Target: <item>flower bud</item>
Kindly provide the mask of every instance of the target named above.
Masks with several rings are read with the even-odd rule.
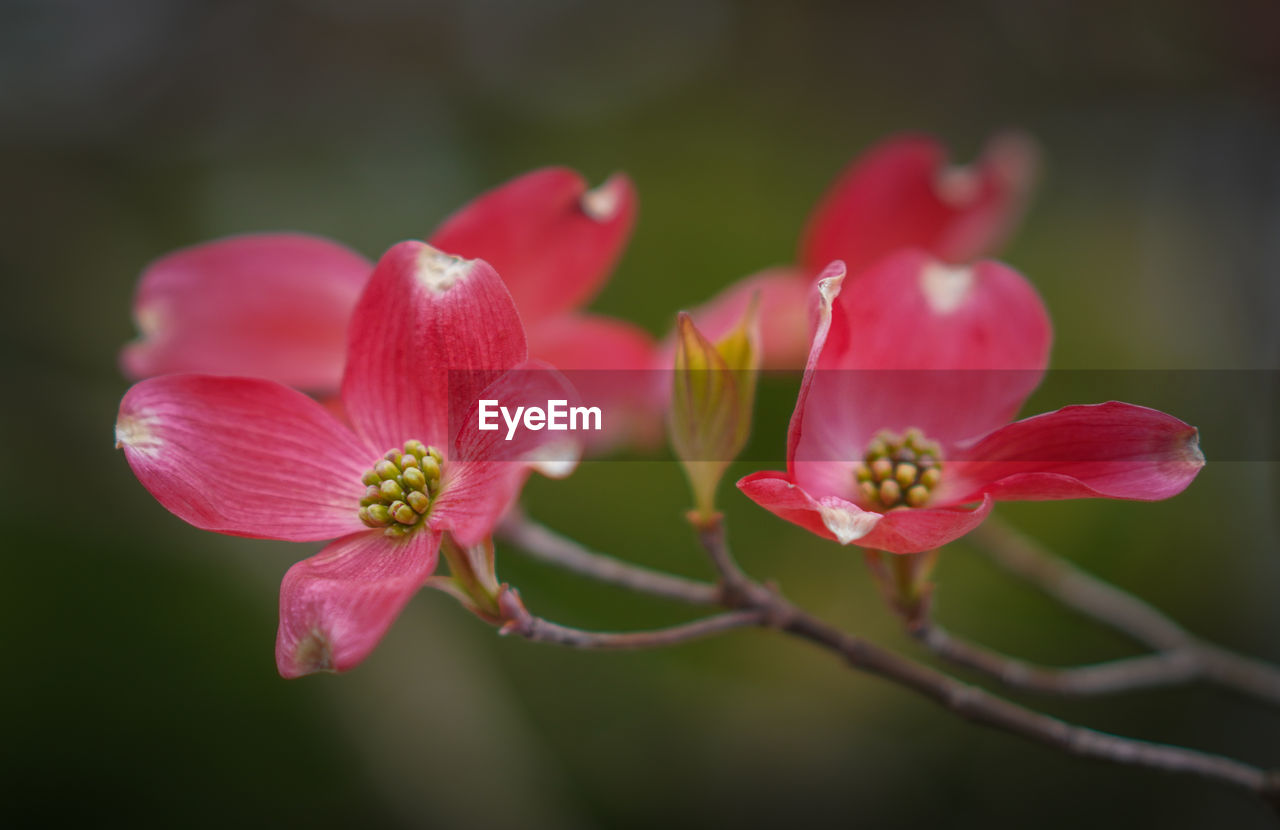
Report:
[[[486,539],[476,545],[465,547],[458,544],[448,534],[441,540],[440,553],[449,565],[449,577],[435,576],[426,581],[427,586],[442,590],[461,602],[463,606],[491,624],[500,625],[508,621],[504,615],[500,603],[501,595],[509,588],[498,582],[495,571],[494,552],[492,539]]]
[[[697,521],[711,522],[715,515],[715,492],[726,468],[742,449],[749,435],[757,372],[760,360],[756,297],[752,301],[739,323],[714,345],[697,328],[688,314],[682,312],[677,319],[676,348],[669,426],[671,444],[688,477],[695,501]]]

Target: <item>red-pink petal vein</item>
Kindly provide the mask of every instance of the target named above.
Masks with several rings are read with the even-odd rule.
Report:
[[[822,537],[848,544],[860,540],[873,530],[884,517],[880,514],[864,510],[848,500],[832,495],[815,496],[797,484],[784,472],[763,471],[746,476],[737,482],[738,488],[756,503],[778,516]]]
[[[830,335],[833,321],[833,304],[839,296],[847,273],[844,263],[838,260],[829,264],[816,281],[817,303],[817,313],[812,342],[801,383],[796,405],[789,423],[787,441],[787,460],[789,471],[797,450],[806,432],[805,413],[810,392]]]
[[[915,553],[935,549],[959,538],[978,526],[989,514],[994,504],[991,498],[984,498],[976,508],[953,507],[892,510],[882,513],[865,510],[853,502],[835,495],[814,493],[794,482],[784,473],[766,471],[749,475],[738,482],[739,489],[756,503],[778,516],[822,537],[845,544],[897,553]]]
[[[987,496],[975,507],[901,508],[888,511],[871,532],[856,543],[861,547],[899,554],[918,553],[936,549],[965,535],[982,523],[994,507],[995,500]]]
[[[553,431],[546,424],[535,430],[521,425],[511,430],[502,415],[490,421],[497,429],[481,430],[478,405],[467,410],[457,425],[457,439],[444,472],[440,493],[432,507],[429,519],[432,530],[449,530],[462,545],[476,544],[492,532],[494,524],[513,502],[533,466],[556,475],[567,475],[577,463],[587,431],[582,429]],[[518,407],[547,408],[550,401],[562,401],[567,409],[579,404],[577,393],[559,372],[541,363],[530,362],[510,372],[485,389],[482,397],[516,412]]]
[[[660,432],[666,385],[657,383],[654,368],[662,364],[657,362],[658,347],[648,333],[628,322],[591,314],[568,313],[544,320],[528,330],[530,356],[565,371],[586,405],[601,407],[606,414],[603,430],[585,436],[593,449],[599,451],[627,440],[640,443],[648,436]]]
[[[944,266],[920,251],[904,251],[884,259],[854,283],[847,284],[833,302],[830,330],[813,375],[813,408],[822,421],[809,431],[812,439],[829,432],[855,447],[852,456],[841,446],[843,461],[859,460],[861,447],[879,430],[918,427],[931,438],[946,443],[975,437],[1008,422],[1040,380],[1048,359],[1052,331],[1044,305],[1026,279],[1008,267],[990,261],[963,267]],[[826,441],[799,449],[802,456],[814,459],[833,458]]]
[[[345,350],[347,322],[373,264],[344,246],[322,238],[296,233],[263,233],[225,238],[185,248],[158,259],[145,270],[135,296],[134,316],[142,336],[123,350],[122,363],[127,374],[135,378],[182,372],[264,377],[314,391],[336,390],[340,381]]]
[[[375,444],[389,450],[412,438],[446,449],[450,442],[449,413],[464,411],[496,377],[526,359],[526,340],[520,319],[502,280],[486,262],[452,257],[418,241],[396,244],[383,256],[360,299],[350,326],[348,359],[342,394],[346,413],[357,430]]]
[[[600,371],[604,372],[647,371],[653,369],[656,346],[652,337],[636,325],[622,320],[591,314],[569,313],[541,321],[527,328],[529,356],[566,371]]]
[[[330,539],[365,527],[356,516],[364,486],[360,476],[376,459],[376,453],[319,404],[301,393],[269,380],[192,375],[169,375],[139,382],[123,397],[116,426],[117,442],[141,483],[171,512],[199,528],[235,535],[302,541]]]
[[[911,134],[890,137],[857,158],[840,176],[812,214],[801,245],[801,263],[814,270],[835,259],[843,259],[854,277],[883,257],[902,248],[920,248],[946,263],[964,263],[994,252],[1021,215],[1035,177],[1038,155],[1033,141],[1020,133],[1004,133],[991,138],[978,162],[969,166],[948,166],[946,149],[931,136]]]
[[[1016,422],[997,430],[961,451],[962,457],[947,461],[943,498],[969,500],[986,493],[999,500],[1037,500],[1096,497],[1142,500],[1167,499],[1186,488],[1205,464],[1195,428],[1164,412],[1130,404],[1110,402],[1096,405],[1076,405]]]
[[[430,238],[431,244],[448,253],[488,261],[501,274],[529,326],[549,316],[577,308],[591,299],[615,264],[627,242],[635,218],[636,196],[630,179],[619,172],[592,191],[580,175],[566,168],[547,168],[527,173],[476,198],[444,222]]]
[[[344,671],[357,665],[373,650],[400,612],[436,568],[440,535],[423,529],[404,539],[387,538],[380,530],[368,530],[337,540],[316,555],[292,566],[281,582],[280,617],[276,649],[277,664],[281,675],[291,678],[319,671]]]

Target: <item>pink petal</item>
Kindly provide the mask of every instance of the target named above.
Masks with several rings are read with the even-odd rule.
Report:
[[[830,353],[824,356],[822,368],[930,370],[1043,370],[1047,364],[1052,332],[1044,304],[1030,283],[1011,267],[987,260],[971,266],[946,266],[922,251],[900,251],[877,264],[846,289],[835,305]]]
[[[759,472],[741,479],[737,485],[748,497],[769,511],[822,537],[846,544],[855,543],[860,547],[898,553],[916,553],[935,549],[959,538],[978,526],[990,512],[994,502],[988,498],[974,509],[948,508],[898,509],[882,514],[863,510],[852,502],[835,496],[814,496],[783,473]]]
[[[813,285],[802,270],[791,268],[773,268],[736,282],[709,301],[690,313],[699,330],[711,341],[716,341],[740,322],[753,296],[760,294],[759,320],[762,350],[762,369],[795,369],[802,365],[808,352],[813,324]],[[668,360],[663,367],[671,366]]]
[[[609,413],[604,430],[586,435],[586,444],[596,453],[624,443],[647,443],[661,433],[664,393],[654,391],[659,385],[664,391],[670,384],[659,384],[654,370],[658,348],[648,333],[630,323],[601,316],[571,313],[542,321],[529,331],[530,355],[564,370],[584,401]]]
[[[551,315],[581,307],[595,294],[616,263],[630,235],[636,211],[636,196],[630,179],[619,172],[590,192],[580,174],[566,168],[547,168],[527,173],[478,197],[445,221],[430,238],[431,244],[451,254],[489,261],[504,278],[522,316],[530,325]]]
[[[806,407],[801,415],[803,440],[795,443],[792,457],[815,461],[858,461],[871,437],[881,430],[900,432],[913,426],[946,445],[978,436],[1008,422],[1039,382],[1048,359],[1051,331],[1044,306],[1029,283],[1012,269],[990,261],[967,267],[943,266],[919,251],[903,251],[882,261],[833,299],[829,332],[810,376]]]
[[[281,582],[280,620],[275,651],[280,674],[289,679],[318,671],[345,671],[360,663],[375,647],[401,611],[436,568],[440,535],[423,529],[404,539],[389,539],[381,530],[366,530],[335,541],[318,554],[292,566]]]
[[[968,501],[987,495],[998,500],[1037,500],[1097,497],[1150,501],[1168,498],[1187,488],[1204,464],[1196,429],[1176,418],[1153,409],[1117,402],[1072,406],[1010,424],[981,439],[963,453],[963,459],[947,460],[941,499]]]
[[[655,344],[653,338],[641,328],[625,321],[603,316],[571,313],[541,321],[528,329],[530,356],[566,371],[609,371],[648,370],[653,367]]]
[[[117,443],[140,482],[172,513],[197,527],[233,535],[301,541],[327,540],[365,527],[356,515],[365,488],[360,477],[378,456],[317,402],[274,381],[197,375],[169,375],[140,382],[129,390],[121,403],[116,429]]]
[[[558,476],[567,475],[576,466],[585,432],[517,427],[511,439],[504,415],[489,420],[498,427],[492,430],[480,429],[479,406],[471,406],[457,425],[457,438],[444,470],[440,493],[433,504],[428,519],[433,530],[448,531],[463,545],[473,545],[490,535],[498,519],[515,500],[533,467]],[[560,400],[569,408],[580,404],[576,391],[559,372],[543,364],[531,362],[506,374],[482,392],[481,398],[496,401],[514,414],[517,407],[536,406],[545,409],[549,401]]]
[[[486,262],[452,257],[418,241],[399,242],[382,257],[359,301],[350,325],[348,359],[341,393],[346,412],[357,431],[384,450],[400,446],[413,438],[445,450],[450,443],[449,412],[463,412],[496,377],[526,359],[525,334],[513,302],[497,273]]]
[[[738,489],[758,504],[776,515],[824,538],[838,541],[842,544],[849,544],[865,537],[885,517],[881,514],[864,510],[847,500],[834,496],[814,496],[798,485],[785,472],[761,471],[742,478],[737,483]]]
[[[994,499],[985,496],[976,507],[900,508],[888,511],[874,529],[857,543],[860,547],[900,554],[918,553],[937,549],[967,534],[983,522],[994,506]]]
[[[182,249],[157,260],[144,271],[134,301],[134,317],[143,336],[122,351],[123,370],[133,378],[180,372],[194,372],[271,378],[286,384],[319,391],[337,389],[341,377],[347,321],[372,267],[365,258],[334,242],[304,234],[280,233],[230,237]]]
[[[824,400],[811,408],[810,402],[816,386],[820,397],[824,394],[821,388],[826,381],[819,371],[832,329],[834,305],[840,295],[846,273],[842,262],[837,261],[830,264],[817,280],[817,316],[812,342],[795,408],[789,423],[787,443],[787,459],[788,475],[801,484],[825,495],[848,498],[853,488],[851,473],[851,459],[857,450],[843,430],[840,416],[842,411],[833,409],[830,402]]]
[[[996,135],[987,144],[980,159],[972,167],[947,167],[946,149],[935,139],[922,135],[892,136],[854,161],[838,179],[812,215],[801,248],[801,262],[812,271],[835,259],[844,259],[851,274],[857,274],[887,254],[906,247],[920,248],[948,263],[965,263],[995,251],[1021,216],[1035,176],[1038,152],[1032,140],[1016,132]]]

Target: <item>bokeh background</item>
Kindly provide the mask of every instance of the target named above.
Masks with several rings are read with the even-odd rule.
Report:
[[[0,4],[0,268],[3,274],[3,575],[0,579],[0,817],[45,825],[69,819],[136,825],[460,826],[558,828],[795,824],[876,827],[1269,827],[1258,805],[1208,784],[1082,762],[971,725],[781,636],[750,631],[657,653],[579,653],[500,638],[441,594],[420,595],[368,662],[348,675],[281,681],[272,663],[278,580],[303,549],[196,532],[162,510],[137,484],[111,442],[133,283],[146,262],[176,247],[243,230],[296,229],[330,235],[373,257],[399,239],[421,237],[469,197],[533,166],[568,163],[597,181],[622,168],[638,183],[642,210],[631,248],[594,308],[665,332],[675,311],[764,266],[790,260],[807,211],[851,156],[886,134],[908,128],[937,132],[966,160],[995,127],[1024,126],[1044,144],[1046,172],[1029,216],[1004,255],[1040,287],[1056,320],[1055,367],[1077,369],[1253,369],[1264,391],[1280,361],[1280,8],[1270,2],[817,3],[303,0],[6,0]],[[1280,661],[1275,443],[1214,461],[1233,423],[1212,395],[1191,396],[1201,412],[1225,415],[1202,439],[1211,462],[1186,494],[1158,505],[1091,502],[1001,506],[999,513],[1087,568],[1143,595],[1205,636]],[[680,517],[687,500],[678,468],[657,456],[588,464],[567,482],[534,481],[525,502],[534,516],[605,551],[694,576],[708,573]],[[1090,661],[1132,653],[1120,637],[1071,615],[999,573],[963,542],[942,557],[938,615],[952,629],[1044,662]],[[858,556],[778,522],[728,490],[723,501],[743,564],[816,611],[902,651],[917,653],[882,606]],[[1093,701],[1030,701],[1090,725],[1280,764],[1280,714],[1209,690],[1194,687]],[[561,574],[501,549],[500,571],[542,616],[585,627],[626,628],[677,622],[687,610]],[[788,390],[766,386],[755,445],[781,449]],[[1094,399],[1087,388],[1067,399],[1046,387],[1032,410]]]

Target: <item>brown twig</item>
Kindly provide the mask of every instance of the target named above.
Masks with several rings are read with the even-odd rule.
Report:
[[[775,592],[753,581],[748,581],[741,607],[764,610],[775,627],[841,654],[849,665],[913,690],[966,719],[1047,745],[1072,755],[1201,777],[1244,790],[1261,798],[1274,808],[1280,810],[1280,772],[1269,771],[1223,756],[1180,747],[1128,738],[1074,725],[1005,700],[978,687],[966,684],[941,672],[836,629],[795,606]],[[704,544],[726,546],[722,533],[700,535]],[[720,556],[709,549],[714,559]]]
[[[530,557],[603,582],[616,585],[638,592],[695,605],[711,606],[719,603],[720,592],[714,585],[665,573],[625,562],[609,556],[591,551],[578,543],[522,516],[514,515],[507,518],[498,529],[499,536],[521,548]]]
[[[1162,612],[1137,597],[1090,574],[1046,550],[1038,543],[996,520],[989,520],[969,536],[998,564],[1080,614],[1103,623],[1158,652],[1157,656],[1110,663],[1109,680],[1104,677],[1098,690],[1107,691],[1137,688],[1141,685],[1166,685],[1200,679],[1274,705],[1280,705],[1280,668],[1198,638]],[[1063,669],[1039,667],[1013,660],[943,634],[927,645],[941,645],[940,656],[996,676],[1004,674],[1030,680],[1020,686],[1055,692],[1078,682],[1072,672],[1086,672],[1083,687],[1099,681],[1095,666]],[[1134,678],[1123,678],[1125,666],[1134,667]]]
[[[731,586],[731,590],[735,590],[751,580],[738,564],[727,546],[723,544],[724,534],[722,516],[716,515],[713,520],[706,522],[694,522],[695,529],[722,586]]]
[[[760,625],[765,614],[758,610],[742,610],[723,613],[679,625],[657,629],[629,632],[609,632],[591,631],[560,625],[530,614],[519,600],[515,592],[508,589],[500,600],[506,621],[500,632],[505,635],[516,635],[532,641],[557,644],[577,648],[607,650],[629,650],[653,648],[675,645],[745,627]]]
[[[911,633],[932,652],[950,663],[989,675],[1007,686],[1022,690],[1067,696],[1089,696],[1176,685],[1193,680],[1202,673],[1200,664],[1188,650],[1178,650],[1081,666],[1063,667],[1043,666],[999,653],[951,634],[935,623],[928,622],[911,629]]]
[[[1186,748],[1118,736],[1071,724],[1019,705],[833,627],[786,600],[778,592],[750,578],[737,565],[729,551],[721,525],[699,529],[699,537],[719,575],[725,590],[672,576],[682,587],[673,591],[665,575],[590,552],[551,532],[513,534],[505,527],[504,536],[525,546],[537,544],[536,557],[595,578],[643,592],[700,604],[724,604],[742,615],[723,615],[663,630],[675,642],[746,625],[765,625],[839,654],[852,668],[872,674],[918,693],[967,720],[1026,738],[1076,756],[1201,777],[1249,792],[1280,811],[1280,774],[1230,758]],[[615,638],[648,637],[641,645],[658,645],[651,632],[624,634],[583,632],[540,621],[533,624],[536,639],[581,647],[632,647]],[[1078,669],[1092,674],[1077,674],[1074,683],[1107,685],[1109,669],[1104,664]],[[977,663],[987,658],[972,656]],[[698,587],[689,591],[686,582]]]
[[[832,628],[800,612],[784,630],[842,654],[850,665],[908,688],[932,700],[952,712],[971,721],[1020,736],[1076,756],[1200,777],[1244,790],[1267,801],[1273,808],[1280,809],[1280,778],[1277,774],[1227,757],[1174,746],[1118,736],[1074,725],[1013,703]]]
[[[1084,615],[1103,622],[1139,643],[1161,651],[1173,650],[1190,645],[1193,639],[1189,633],[1169,617],[1141,599],[1095,577],[1043,548],[1029,538],[993,518],[972,532],[968,536],[998,565],[1029,582],[1054,599]]]

